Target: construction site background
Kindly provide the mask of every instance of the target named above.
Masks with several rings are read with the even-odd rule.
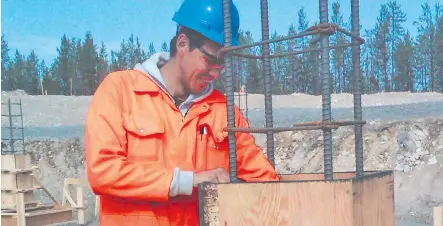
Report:
[[[432,225],[432,207],[443,203],[443,194],[441,190],[443,185],[443,124],[443,94],[437,93],[383,93],[363,96],[363,106],[364,118],[369,122],[363,127],[365,170],[395,170],[395,196],[398,225],[415,226]],[[25,126],[26,150],[31,156],[33,164],[38,166],[38,176],[51,193],[61,202],[64,178],[79,178],[86,179],[85,170],[83,129],[85,113],[91,97],[47,96],[32,96],[18,90],[17,92],[2,92],[2,100],[17,101],[21,99],[23,106],[23,118]],[[275,153],[276,169],[282,173],[323,172],[322,131],[296,131],[275,134],[276,149]],[[321,113],[321,97],[303,94],[274,95],[274,116],[278,126],[289,126],[294,123],[316,120]],[[333,135],[334,171],[355,171],[354,140],[353,127],[340,127]],[[333,117],[343,119],[352,118],[352,94],[332,94]],[[248,94],[249,118],[254,126],[263,126],[263,95]],[[85,217],[88,226],[96,224],[95,209],[95,197],[87,186],[84,193]],[[261,134],[256,134],[257,142],[266,151],[266,136]],[[37,193],[37,198],[49,203],[52,201],[41,191]],[[3,142],[2,149],[8,149],[8,142]],[[48,131],[58,130],[60,136]],[[2,126],[8,123],[2,120]]]

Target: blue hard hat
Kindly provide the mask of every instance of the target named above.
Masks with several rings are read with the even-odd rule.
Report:
[[[173,20],[180,26],[186,27],[200,33],[209,39],[221,45],[224,45],[223,1],[224,0],[184,0],[178,11],[174,14]],[[235,46],[239,45],[238,37],[239,27],[239,14],[237,9],[231,0],[230,12],[231,16],[231,23],[232,45]]]

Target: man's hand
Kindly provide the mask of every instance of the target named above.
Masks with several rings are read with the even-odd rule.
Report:
[[[225,183],[230,181],[229,175],[227,171],[223,168],[217,168],[215,169],[214,169],[197,173],[195,173],[193,183],[194,187],[197,187],[197,185],[203,182],[220,183]]]

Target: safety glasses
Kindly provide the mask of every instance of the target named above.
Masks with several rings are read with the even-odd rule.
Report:
[[[209,69],[213,69],[220,70],[224,69],[224,59],[220,59],[213,55],[208,53],[208,52],[201,47],[199,47],[199,50],[206,56],[202,58],[204,59],[203,60]]]

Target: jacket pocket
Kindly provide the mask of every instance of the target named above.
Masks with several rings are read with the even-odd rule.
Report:
[[[159,163],[163,158],[163,143],[165,130],[164,125],[159,123],[154,120],[149,120],[144,116],[132,115],[124,116],[124,126],[127,132],[127,143],[128,159],[135,161],[147,163]]]
[[[209,169],[220,168],[225,168],[228,172],[229,170],[229,144],[227,135],[223,134],[211,133],[208,137],[206,145],[207,157],[207,165]]]

